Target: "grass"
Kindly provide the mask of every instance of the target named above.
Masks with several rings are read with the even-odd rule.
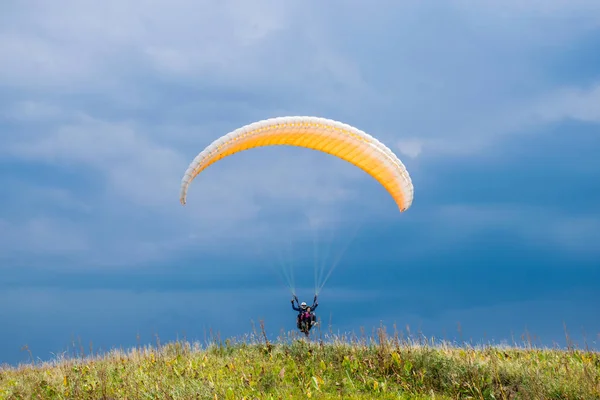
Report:
[[[213,340],[204,345],[182,341],[135,348],[85,356],[60,357],[50,362],[24,364],[0,369],[0,398],[5,399],[308,399],[587,399],[600,399],[600,354],[591,350],[537,348],[528,344],[523,347],[455,345],[430,339],[404,337],[396,331],[390,336],[382,326],[368,337],[321,335],[316,331],[313,340],[307,341],[294,334],[282,335],[274,342],[269,341],[261,322],[261,330],[241,339]]]

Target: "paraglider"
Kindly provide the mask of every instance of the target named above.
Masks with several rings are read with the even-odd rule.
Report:
[[[374,137],[356,128],[338,121],[318,117],[300,116],[288,116],[268,119],[252,123],[237,129],[220,137],[211,143],[194,158],[183,175],[180,188],[180,201],[182,205],[186,204],[189,186],[194,179],[211,165],[224,158],[249,149],[266,146],[295,146],[314,150],[329,154],[346,161],[363,170],[383,186],[395,202],[400,212],[406,211],[412,204],[414,191],[411,179],[404,165],[390,149]],[[318,293],[324,282],[315,286],[315,302]],[[294,289],[290,286],[293,295],[296,300]],[[308,318],[313,321],[314,314]],[[316,304],[310,309],[314,311]]]
[[[316,324],[316,317],[313,311],[318,307],[317,296],[316,294],[314,297],[312,306],[307,306],[307,302],[302,302],[297,308],[294,304],[294,299],[297,305],[299,301],[296,295],[291,299],[292,309],[298,312],[297,321],[297,328],[308,337],[310,329]]]

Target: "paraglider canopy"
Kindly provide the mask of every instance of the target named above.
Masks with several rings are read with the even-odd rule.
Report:
[[[400,211],[406,211],[412,204],[414,190],[411,179],[404,165],[390,149],[370,135],[349,125],[329,119],[314,117],[280,117],[260,121],[244,126],[217,139],[196,156],[189,165],[181,181],[180,200],[182,206],[186,204],[188,187],[198,174],[219,160],[239,152],[257,147],[282,145],[303,147],[327,153],[342,159],[362,169],[379,182],[389,193],[397,204]]]

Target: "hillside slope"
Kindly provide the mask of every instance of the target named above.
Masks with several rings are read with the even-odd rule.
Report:
[[[273,343],[256,335],[245,341],[214,343],[204,347],[183,341],[123,351],[115,350],[101,356],[57,360],[51,363],[22,365],[17,368],[3,368],[0,372],[0,397],[4,399],[155,399],[306,399],[368,399],[421,398],[450,399],[463,398],[486,399],[600,399],[600,354],[592,351],[487,347],[480,348],[451,346],[446,344],[421,343],[387,336],[381,329],[375,338],[363,340],[331,337],[324,342],[286,339]]]

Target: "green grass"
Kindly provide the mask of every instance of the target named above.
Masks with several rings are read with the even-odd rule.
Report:
[[[584,399],[600,399],[600,353],[571,348],[564,350],[531,347],[457,346],[431,340],[418,340],[387,334],[384,328],[380,328],[370,337],[317,336],[309,341],[290,335],[283,335],[275,342],[270,342],[263,331],[238,340],[213,340],[205,346],[184,341],[134,348],[128,351],[116,350],[100,355],[59,358],[51,362],[25,364],[17,367],[3,367],[0,371],[0,398],[5,399],[368,399]]]

